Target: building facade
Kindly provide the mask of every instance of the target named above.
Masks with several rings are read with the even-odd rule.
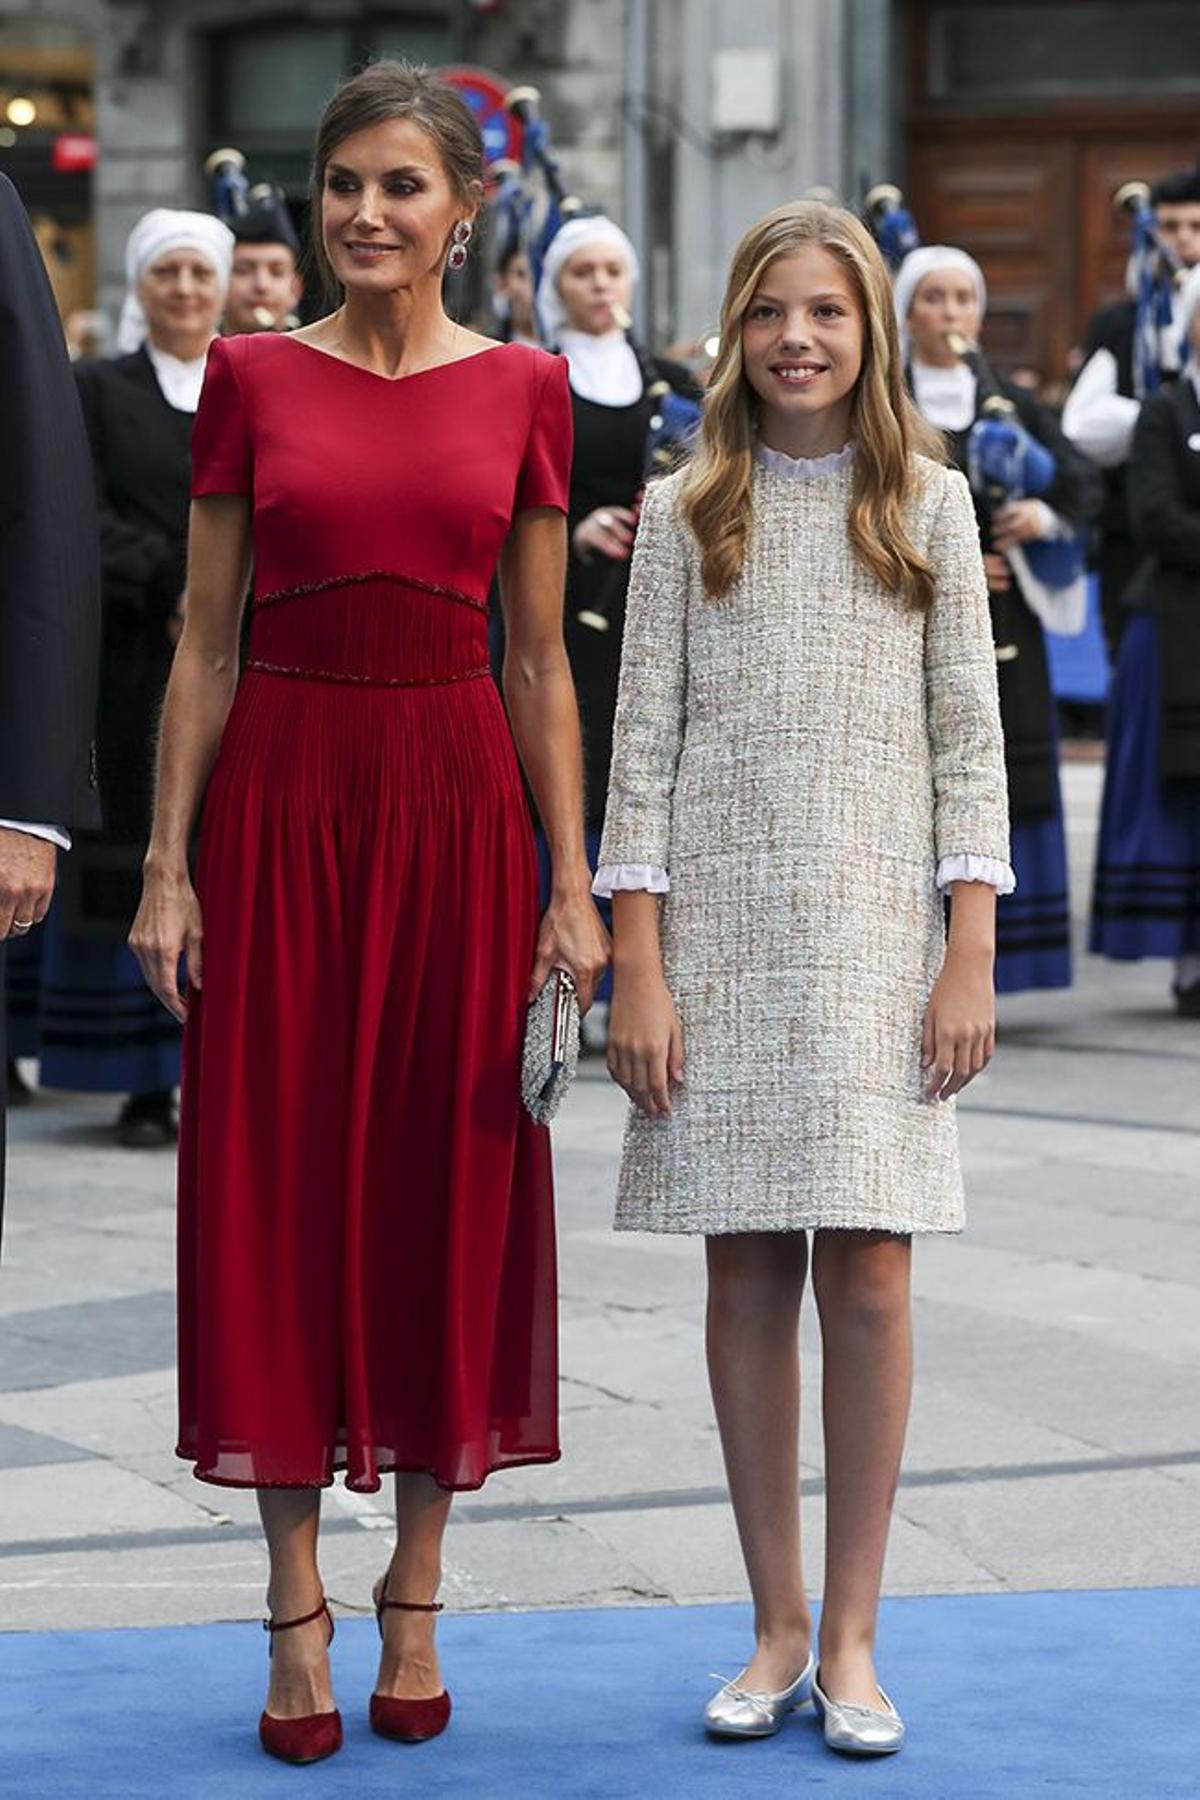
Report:
[[[152,204],[207,205],[204,156],[227,142],[246,153],[251,178],[279,180],[303,216],[312,126],[335,80],[370,56],[397,54],[432,63],[483,66],[505,83],[536,83],[569,189],[620,217],[642,248],[646,273],[639,325],[657,344],[703,336],[714,325],[728,253],[748,221],[777,202],[818,188],[855,201],[880,179],[904,185],[925,239],[960,242],[982,260],[993,295],[987,342],[999,362],[1058,373],[1096,303],[1119,292],[1128,226],[1111,212],[1118,182],[1193,161],[1200,151],[1200,4],[1178,0],[762,0],[330,0],[0,0],[0,115],[18,83],[37,78],[31,51],[50,36],[90,71],[91,92],[75,106],[99,145],[85,204],[78,178],[70,196],[36,160],[63,124],[0,129],[0,165],[34,186],[43,212],[60,192],[73,229],[91,219],[76,254],[110,316],[119,307],[123,240],[136,217]]]

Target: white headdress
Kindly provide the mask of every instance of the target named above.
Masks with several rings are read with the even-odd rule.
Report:
[[[917,291],[925,279],[934,271],[945,268],[953,268],[969,275],[975,287],[981,320],[987,309],[987,286],[982,270],[973,257],[957,247],[942,245],[927,245],[913,250],[905,257],[896,275],[894,285],[894,303],[903,356],[907,358],[909,346],[908,316]]]
[[[554,236],[545,255],[537,293],[537,307],[545,342],[549,345],[555,344],[566,321],[567,314],[558,290],[558,279],[565,264],[579,249],[592,244],[603,244],[620,249],[627,263],[631,281],[635,287],[640,277],[640,266],[636,249],[628,236],[613,220],[603,215],[570,219]]]
[[[147,335],[147,320],[137,296],[137,287],[147,270],[162,256],[176,250],[191,250],[203,256],[215,269],[223,295],[228,285],[235,242],[231,230],[212,215],[193,211],[156,208],[142,216],[129,235],[125,251],[126,294],[117,331],[117,350],[125,354],[140,348]]]

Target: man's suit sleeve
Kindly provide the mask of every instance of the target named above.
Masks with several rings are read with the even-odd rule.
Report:
[[[0,174],[0,397],[5,427],[0,436],[0,816],[84,827],[99,824],[93,748],[100,624],[100,582],[93,471],[79,403],[50,286],[20,198],[11,182]]]

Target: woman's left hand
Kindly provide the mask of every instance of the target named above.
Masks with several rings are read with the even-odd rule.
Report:
[[[994,511],[991,517],[991,537],[994,548],[1001,553],[1023,543],[1038,540],[1046,534],[1046,515],[1043,503],[1035,499],[1023,499],[1008,502]]]
[[[991,956],[957,954],[949,948],[926,1010],[922,1041],[922,1063],[926,1100],[947,1100],[962,1091],[989,1063],[995,1048],[995,1006]]]
[[[586,1013],[591,1005],[596,987],[611,958],[611,941],[589,892],[565,899],[552,899],[542,919],[528,994],[529,1002],[537,997],[554,967],[566,968],[575,982],[581,1014]]]

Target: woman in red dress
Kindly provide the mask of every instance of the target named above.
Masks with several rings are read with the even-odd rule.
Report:
[[[395,1473],[398,1545],[376,1593],[383,1649],[371,1721],[385,1736],[431,1737],[450,1715],[432,1636],[443,1534],[453,1490],[478,1487],[492,1470],[557,1458],[555,1264],[549,1139],[520,1106],[519,1067],[525,1003],[557,963],[573,972],[586,1006],[608,949],[587,891],[577,713],[560,631],[571,426],[565,364],[523,345],[498,346],[451,323],[440,302],[444,265],[460,263],[482,195],[480,134],[453,90],[402,64],[378,63],[338,89],[319,128],[314,167],[314,226],[344,301],[330,316],[290,336],[263,333],[214,343],[195,429],[188,613],[165,704],[155,822],[133,942],[153,989],[186,1025],[179,1186],[180,1451],[205,1481],[256,1487],[270,1556],[271,1683],[260,1735],[273,1754],[313,1761],[341,1742],[325,1650],[332,1631],[316,1562],[320,1491],[340,1468],[358,1492]],[[515,737],[555,853],[555,891],[538,931],[534,850],[512,737],[488,668],[486,595],[498,564],[507,612],[506,692]],[[235,698],[239,615],[252,553],[255,590],[251,654]],[[202,793],[205,808],[195,889],[189,881],[186,846]]]

